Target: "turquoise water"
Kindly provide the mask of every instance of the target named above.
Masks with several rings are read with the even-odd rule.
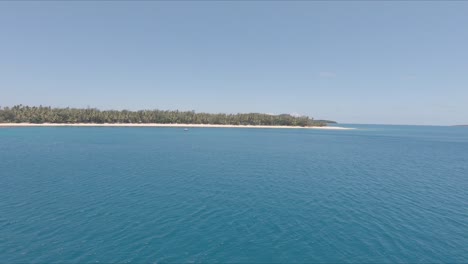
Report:
[[[350,131],[293,130],[283,129],[215,129],[193,128],[186,132],[181,128],[0,128],[0,262],[151,262],[365,262],[369,263],[400,262],[408,263],[447,262],[468,262],[468,127],[378,126],[350,125],[359,129]]]

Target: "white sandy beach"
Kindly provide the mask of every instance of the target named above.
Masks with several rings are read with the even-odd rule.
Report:
[[[192,128],[251,128],[274,129],[310,129],[333,130],[349,130],[354,128],[349,128],[333,126],[317,127],[284,126],[246,125],[222,125],[200,124],[169,124],[147,123],[138,124],[134,123],[105,123],[101,124],[95,123],[74,123],[70,124],[64,123],[43,123],[39,124],[33,123],[0,123],[0,127],[169,127]]]

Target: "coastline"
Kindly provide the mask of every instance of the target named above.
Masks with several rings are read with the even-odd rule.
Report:
[[[0,123],[0,127],[169,127],[192,128],[251,128],[274,129],[310,129],[333,130],[351,130],[355,128],[338,127],[334,126],[314,127],[288,126],[278,126],[256,125],[224,125],[202,124],[170,124],[148,123],[137,124],[135,123],[101,123],[103,124],[95,123],[37,123]]]

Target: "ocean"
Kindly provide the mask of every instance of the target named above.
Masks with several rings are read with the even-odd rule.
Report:
[[[0,128],[0,263],[112,263],[116,262],[173,263],[201,262],[244,263],[422,263],[435,262],[468,263],[468,127],[350,125],[358,129],[345,130],[190,128],[187,132],[180,128],[55,127]]]

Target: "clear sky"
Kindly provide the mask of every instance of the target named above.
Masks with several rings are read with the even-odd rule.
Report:
[[[227,1],[139,2],[43,1],[18,2],[0,2],[0,106],[11,106],[17,104],[83,107],[97,107],[103,109],[171,109],[234,113],[240,112],[295,113],[347,123],[428,124],[455,124],[468,123],[468,2],[305,2]]]

